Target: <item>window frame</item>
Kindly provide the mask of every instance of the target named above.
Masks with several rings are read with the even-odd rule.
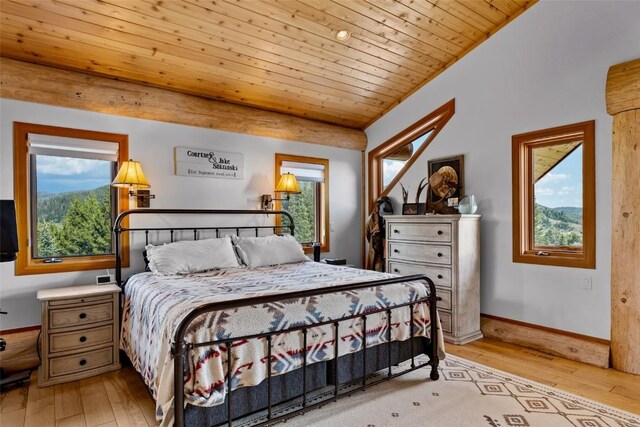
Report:
[[[451,100],[372,150],[368,153],[368,184],[369,212],[373,209],[374,203],[379,197],[386,196],[440,132],[455,113],[455,98]],[[383,185],[383,159],[405,145],[424,135],[432,131],[419,149],[415,151],[403,167],[387,186]]]
[[[18,238],[20,250],[17,254],[15,265],[15,275],[44,274],[66,272],[108,269],[115,268],[115,254],[103,255],[77,256],[64,257],[61,263],[45,263],[43,258],[33,258],[32,243],[32,201],[31,162],[28,146],[28,134],[32,133],[72,138],[113,142],[118,143],[118,167],[128,159],[128,135],[69,128],[20,122],[14,122],[14,195],[16,210]],[[116,215],[128,209],[129,205],[129,196],[126,189],[117,189],[117,202]],[[122,249],[122,267],[129,267],[129,235],[125,233],[121,237]]]
[[[319,229],[321,248],[321,252],[330,252],[330,235],[329,212],[329,159],[294,155],[289,154],[275,153],[275,183],[278,183],[281,177],[281,168],[283,160],[284,161],[324,165],[324,183],[319,183],[316,195],[317,202],[315,207],[316,209],[317,222]],[[275,200],[274,210],[281,210],[281,201]],[[313,248],[308,246],[303,246],[304,253],[313,253]],[[276,215],[276,226],[281,226],[281,217]]]
[[[595,201],[595,120],[535,131],[512,136],[512,189],[513,263],[521,263],[591,269],[596,267]],[[554,246],[546,246],[542,247],[534,245],[535,199],[535,182],[533,182],[533,149],[546,146],[577,141],[581,139],[583,148],[582,169],[583,229],[583,245],[580,251],[573,248]]]

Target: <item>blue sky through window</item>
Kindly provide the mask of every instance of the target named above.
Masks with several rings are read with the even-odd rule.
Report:
[[[559,163],[544,176],[535,184],[535,202],[544,206],[552,208],[561,207],[582,207],[582,155],[583,151],[582,144],[568,156]]]
[[[37,176],[37,192],[60,193],[75,191],[90,190],[109,184],[112,179],[112,171],[111,173],[112,162],[105,160],[86,159],[43,155],[37,155],[37,166],[36,170]]]

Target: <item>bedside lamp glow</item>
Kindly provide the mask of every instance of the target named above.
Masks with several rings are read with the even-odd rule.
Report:
[[[150,199],[155,198],[155,195],[151,195],[148,189],[151,187],[142,170],[140,163],[131,159],[122,163],[117,175],[111,184],[112,187],[129,188],[129,195],[137,198],[137,207],[150,207]]]
[[[262,194],[262,206],[264,210],[269,210],[273,209],[273,201],[281,201],[286,200],[286,201],[290,200],[290,194],[298,194],[301,192],[296,178],[294,174],[288,172],[281,176],[280,180],[275,190],[276,193],[285,193],[287,197],[281,198],[274,198],[269,194]]]

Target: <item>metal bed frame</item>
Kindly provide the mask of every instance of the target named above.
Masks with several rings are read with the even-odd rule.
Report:
[[[268,402],[266,419],[256,425],[265,425],[290,418],[327,403],[351,394],[353,389],[346,393],[339,393],[337,361],[339,353],[339,326],[340,322],[360,317],[362,321],[363,349],[355,354],[362,352],[363,365],[360,390],[426,366],[431,366],[430,377],[434,381],[439,379],[438,366],[438,337],[436,304],[439,298],[433,281],[424,274],[407,276],[300,291],[205,304],[190,312],[180,323],[175,333],[171,349],[174,360],[174,426],[184,427],[185,405],[178,402],[184,402],[184,377],[185,359],[190,351],[199,347],[224,346],[229,356],[234,342],[252,339],[266,338],[268,345],[267,359],[271,362],[267,365],[267,395]],[[417,299],[409,303],[397,304],[341,318],[302,326],[292,327],[276,331],[203,342],[185,342],[185,335],[188,328],[195,319],[206,313],[249,306],[273,303],[280,301],[403,283],[409,281],[423,281],[430,289],[427,297]],[[114,223],[116,270],[116,282],[122,289],[125,285],[122,281],[121,248],[121,232],[145,232],[145,242],[149,244],[149,231],[169,231],[171,242],[174,242],[174,231],[193,231],[193,239],[198,240],[198,230],[214,230],[219,237],[221,231],[230,230],[239,235],[241,230],[254,230],[257,237],[260,230],[271,230],[275,235],[278,230],[287,230],[294,236],[295,228],[292,216],[287,211],[241,210],[152,209],[126,210],[118,215]],[[302,332],[303,341],[302,369],[303,383],[302,403],[300,408],[278,416],[273,415],[271,394],[272,368],[272,336],[290,332]],[[392,373],[391,340],[391,326],[392,310],[408,306],[412,314],[415,306],[428,301],[431,322],[428,354],[429,362],[416,365],[414,347],[414,326],[413,313],[410,317],[410,351],[411,361],[410,368],[398,373]],[[335,341],[333,362],[337,363],[333,373],[333,398],[307,405],[307,329],[325,325],[333,325]],[[133,215],[281,215],[289,220],[288,224],[276,226],[207,227],[144,227],[126,228],[122,226],[123,219]],[[387,319],[387,375],[381,379],[367,382],[367,351],[366,332],[367,316],[385,311]],[[231,427],[234,419],[232,407],[232,358],[227,356],[227,394],[226,398],[228,426]]]

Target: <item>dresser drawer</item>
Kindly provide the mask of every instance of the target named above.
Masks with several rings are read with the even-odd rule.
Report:
[[[441,287],[451,288],[452,280],[451,269],[444,267],[436,267],[432,266],[411,264],[395,261],[389,261],[389,271],[387,272],[403,275],[425,274],[433,281],[436,286]]]
[[[451,313],[446,311],[438,310],[441,323],[442,329],[444,332],[451,333],[452,331],[452,320]]]
[[[75,355],[49,358],[49,373],[51,377],[55,377],[70,374],[74,374],[104,366],[109,365],[113,363],[113,346],[109,346],[101,349]]]
[[[113,320],[113,302],[107,302],[88,306],[65,309],[51,309],[49,312],[49,327],[52,329],[58,328],[79,326],[99,322]]]
[[[49,339],[49,352],[52,353],[74,350],[80,350],[86,348],[113,343],[113,325],[109,324],[101,327],[70,332],[52,333]]]
[[[451,242],[451,224],[447,223],[434,223],[430,224],[420,223],[390,223],[389,228],[390,233],[386,238],[396,240],[421,241],[444,242]]]
[[[451,310],[452,308],[452,303],[451,299],[452,295],[450,290],[440,289],[442,288],[437,288],[436,293],[436,295],[443,299],[437,303],[437,307],[440,308],[447,310]]]
[[[423,245],[419,244],[403,243],[391,241],[389,244],[389,252],[388,256],[390,260],[403,260],[423,262],[450,265],[451,261],[451,247],[443,245]]]

